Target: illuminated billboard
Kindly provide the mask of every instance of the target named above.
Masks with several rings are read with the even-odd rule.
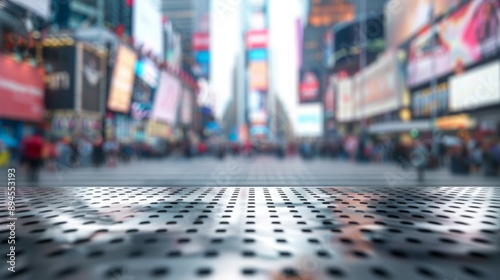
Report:
[[[118,50],[110,88],[109,97],[107,106],[110,110],[118,112],[127,113],[129,111],[135,75],[134,74],[135,66],[137,59],[137,55],[133,51],[126,47],[120,46]]]
[[[468,2],[438,23],[436,29],[428,26],[423,29],[409,42],[407,70],[407,81],[409,86],[417,86],[427,82],[434,76],[441,77],[460,70],[469,65],[488,59],[497,52],[500,39],[500,0],[476,0]]]
[[[249,82],[250,90],[256,90],[267,91],[268,89],[268,65],[267,61],[254,61],[249,63],[249,69],[248,67],[249,77]]]
[[[495,61],[490,63],[468,71],[463,74],[451,77],[449,81],[450,87],[450,97],[449,102],[451,111],[462,111],[500,103],[500,61]]]
[[[299,100],[301,103],[314,102],[320,101],[321,81],[319,71],[314,69],[303,69],[300,71],[299,90]]]

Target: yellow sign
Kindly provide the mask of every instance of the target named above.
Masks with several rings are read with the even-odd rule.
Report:
[[[475,127],[476,123],[475,120],[471,119],[469,115],[465,114],[459,114],[461,115],[456,115],[438,118],[435,124],[438,129],[445,130],[453,130],[466,129],[470,128]]]
[[[166,139],[172,134],[172,131],[170,126],[166,124],[154,121],[149,121],[146,128],[146,132],[148,136],[161,138]]]
[[[111,83],[108,104],[108,109],[118,112],[127,113],[129,112],[134,80],[135,65],[137,60],[137,56],[135,52],[124,46],[120,46],[117,54],[115,66]]]

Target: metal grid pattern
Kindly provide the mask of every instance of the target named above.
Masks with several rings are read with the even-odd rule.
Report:
[[[16,273],[1,271],[0,279],[96,279],[111,280],[176,279],[420,279],[497,279],[500,274],[500,187],[382,188],[247,187],[221,188],[113,187],[65,187],[61,188],[17,188],[17,252]],[[2,225],[0,236],[2,247],[7,247],[6,192],[1,192],[0,197],[2,208],[0,219]]]

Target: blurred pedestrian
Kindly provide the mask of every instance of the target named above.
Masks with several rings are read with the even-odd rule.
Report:
[[[100,167],[105,161],[104,143],[102,137],[97,137],[94,141],[93,143],[92,160],[94,166],[96,167]]]
[[[249,140],[248,140],[244,143],[243,148],[243,152],[245,156],[250,157],[253,155],[253,145],[251,141]]]
[[[420,183],[424,180],[425,174],[425,168],[427,167],[428,163],[429,155],[429,151],[422,141],[420,141],[414,137],[413,136],[414,141],[413,142],[413,147],[410,156],[410,161],[413,167],[416,169],[417,173],[417,179]]]
[[[9,164],[10,158],[9,150],[2,140],[0,140],[0,167],[5,167]]]
[[[349,160],[352,162],[354,162],[356,158],[356,153],[358,145],[358,139],[354,136],[350,136],[346,139],[345,143],[344,148],[348,155]]]
[[[79,166],[80,162],[79,151],[78,139],[74,138],[73,138],[69,144],[69,154],[70,152],[69,159],[69,166],[73,168]]]
[[[205,154],[207,151],[207,146],[205,142],[203,141],[201,141],[198,143],[197,152],[200,155],[205,155]]]
[[[44,141],[41,135],[41,132],[37,130],[34,134],[26,138],[23,144],[23,157],[28,165],[28,181],[33,182],[37,182],[39,178],[39,170],[42,164],[42,156]]]
[[[480,142],[475,144],[475,145],[470,151],[471,165],[471,169],[473,173],[479,173],[481,169],[481,167],[483,160],[483,153]]]
[[[56,164],[58,154],[55,141],[51,140],[46,142],[45,142],[43,150],[43,160],[44,158],[46,165],[45,163],[46,168],[50,171],[54,171],[56,170],[57,162]]]
[[[118,142],[115,140],[107,140],[109,141],[105,141],[103,148],[108,162],[108,166],[113,167],[117,166],[117,158],[119,146]]]

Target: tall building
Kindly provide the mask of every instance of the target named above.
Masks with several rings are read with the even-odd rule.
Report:
[[[184,61],[191,65],[194,65],[194,60],[192,46],[192,35],[194,31],[194,25],[195,9],[198,2],[203,2],[205,1],[189,0],[161,0],[161,10],[164,16],[166,16],[167,20],[171,21],[175,30],[180,34],[181,38],[183,54],[182,56]]]

